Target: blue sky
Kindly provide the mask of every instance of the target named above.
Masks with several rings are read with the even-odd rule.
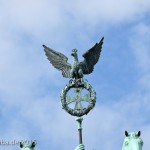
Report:
[[[91,47],[103,37],[105,36],[101,57],[92,74],[86,77],[97,93],[97,102],[95,108],[86,116],[84,116],[83,125],[83,142],[87,150],[97,149],[103,149],[108,150],[113,147],[113,149],[117,150],[121,149],[124,137],[124,130],[130,131],[128,132],[141,130],[142,134],[141,137],[144,142],[144,150],[150,147],[149,139],[150,135],[150,107],[149,103],[150,99],[150,41],[150,1],[130,0],[122,1],[116,0],[112,1],[108,0],[103,1],[101,0],[78,0],[74,1],[62,0],[35,0],[29,1],[11,0],[8,2],[1,0],[0,3],[0,102],[0,139],[9,140],[37,140],[36,150],[42,150],[51,149],[72,150],[77,146],[78,142],[77,124],[75,118],[66,113],[61,107],[59,95],[63,87],[68,83],[68,79],[63,78],[60,72],[53,68],[45,56],[42,45],[44,44],[55,50],[63,53],[69,58],[69,62],[73,61],[70,55],[72,48],[77,48],[80,56],[80,61],[83,60],[81,56],[85,51]],[[20,149],[19,146],[0,146],[1,150],[13,150]]]

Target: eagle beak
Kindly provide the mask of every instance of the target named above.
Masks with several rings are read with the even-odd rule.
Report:
[[[72,51],[71,56],[74,56],[74,52],[73,53]]]

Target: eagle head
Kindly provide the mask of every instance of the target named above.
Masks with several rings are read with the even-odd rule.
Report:
[[[73,49],[71,55],[75,57],[76,55],[77,57],[77,49]]]

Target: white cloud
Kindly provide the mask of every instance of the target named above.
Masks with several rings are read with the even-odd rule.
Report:
[[[149,90],[150,84],[149,80],[150,72],[150,59],[149,61],[150,53],[149,49],[150,45],[149,41],[150,35],[150,30],[149,26],[145,23],[139,23],[134,29],[132,33],[133,35],[130,39],[130,44],[134,54],[136,61],[136,63],[139,68],[140,77],[139,81],[139,85],[140,85],[146,89]]]

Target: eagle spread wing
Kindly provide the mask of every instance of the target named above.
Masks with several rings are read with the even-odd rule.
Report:
[[[91,48],[85,52],[82,56],[84,57],[84,61],[80,62],[80,65],[82,69],[84,75],[85,74],[90,74],[94,69],[94,65],[98,62],[100,55],[102,47],[104,37],[99,41],[101,42],[97,43]]]
[[[63,77],[70,78],[70,74],[71,66],[67,61],[68,61],[68,58],[63,54],[55,51],[51,49],[44,45],[43,44],[44,50],[48,59],[53,66],[57,69],[61,71],[62,71],[62,73]]]

